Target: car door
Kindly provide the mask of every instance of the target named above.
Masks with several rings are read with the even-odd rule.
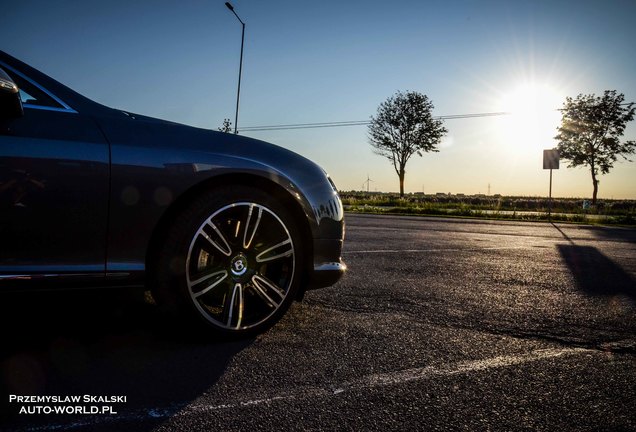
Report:
[[[105,269],[109,185],[109,149],[106,141],[93,119],[85,113],[78,112],[54,94],[54,90],[47,89],[21,72],[6,65],[0,65],[19,86],[25,114],[17,119],[0,118],[0,289],[2,281],[28,279],[45,276],[53,279],[57,276],[86,276],[103,277]]]

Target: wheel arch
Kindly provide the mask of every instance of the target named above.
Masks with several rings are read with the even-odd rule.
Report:
[[[304,295],[313,263],[313,239],[311,227],[308,218],[312,215],[307,215],[298,199],[295,199],[293,195],[281,185],[267,177],[249,173],[227,173],[206,179],[192,186],[177,197],[164,212],[153,230],[146,252],[145,265],[147,274],[151,275],[157,264],[158,253],[162,242],[167,234],[170,227],[183,209],[197,196],[204,191],[227,186],[241,185],[261,190],[278,198],[290,212],[293,218],[300,222],[298,226],[302,237],[301,250],[305,257],[305,267],[303,271],[302,281],[297,298],[301,299]],[[146,281],[152,281],[152,278],[146,277]]]

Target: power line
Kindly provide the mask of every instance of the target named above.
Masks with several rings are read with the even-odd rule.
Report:
[[[291,130],[300,129],[321,128],[334,127],[357,126],[363,126],[368,125],[372,122],[369,120],[358,120],[356,121],[322,122],[316,123],[285,124],[273,125],[265,125],[244,127],[240,129],[241,132],[260,131]],[[512,114],[509,112],[488,112],[484,113],[480,113],[462,114],[439,116],[433,118],[444,120],[465,119],[469,118],[490,117],[508,115]]]
[[[240,131],[243,132],[270,131],[304,129],[338,127],[359,126],[365,126],[370,124],[371,120],[356,120],[352,121],[326,122],[310,123],[288,124],[271,125],[251,126],[241,128]],[[474,113],[437,116],[434,119],[449,120],[502,116],[514,114],[511,112],[486,112],[482,113]],[[635,103],[631,102],[629,103],[623,103],[620,105],[629,105]],[[564,109],[555,109],[555,111],[561,111]]]
[[[240,131],[246,132],[247,131],[256,131],[279,130],[301,129],[333,127],[354,126],[366,125],[370,123],[370,121],[355,121],[333,122],[314,123],[296,124],[274,125],[270,125],[246,127],[240,129]]]

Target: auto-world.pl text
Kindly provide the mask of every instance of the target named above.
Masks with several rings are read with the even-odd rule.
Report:
[[[119,396],[71,395],[66,396],[54,395],[9,395],[9,402],[15,404],[20,404],[19,414],[118,414],[113,404],[121,404],[126,403],[126,396]]]

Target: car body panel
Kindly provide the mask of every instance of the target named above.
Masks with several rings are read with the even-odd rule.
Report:
[[[0,134],[0,236],[2,243],[0,250],[0,265],[3,272],[20,274],[25,273],[57,271],[62,272],[104,272],[106,248],[108,201],[103,199],[109,192],[109,146],[94,121],[84,115],[26,109],[29,114],[12,122],[10,134]]]
[[[163,218],[178,206],[181,198],[200,187],[210,187],[228,176],[247,179],[256,186],[270,182],[283,190],[304,216],[298,223],[306,224],[311,237],[311,266],[306,283],[311,288],[334,283],[346,269],[340,258],[344,229],[344,213],[335,187],[322,168],[307,159],[288,150],[251,138],[192,127],[109,108],[93,102],[7,54],[0,52],[0,66],[8,72],[38,86],[65,106],[58,111],[24,104],[25,117],[13,120],[0,120],[0,176],[14,171],[28,173],[37,166],[35,182],[55,186],[54,193],[33,192],[32,196],[40,201],[28,218],[20,218],[21,209],[15,208],[0,217],[12,219],[3,229],[13,235],[12,244],[0,253],[0,280],[18,280],[15,275],[51,279],[57,274],[80,280],[82,274],[93,277],[86,279],[90,285],[97,282],[95,276],[107,276],[100,284],[141,284],[148,265],[149,250]],[[37,223],[36,208],[47,218],[24,245],[18,245],[27,227]],[[43,243],[38,265],[33,255],[26,256],[36,245],[36,237]],[[9,195],[5,194],[1,205],[11,207]],[[69,197],[79,198],[80,204],[70,204]],[[16,256],[24,261],[21,268]]]

